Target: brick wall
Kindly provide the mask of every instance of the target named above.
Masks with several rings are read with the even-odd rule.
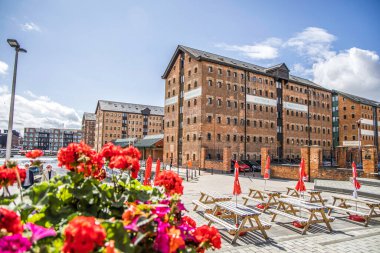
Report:
[[[311,181],[318,179],[337,180],[346,181],[352,176],[352,168],[342,168],[322,167],[321,163],[322,159],[322,148],[318,146],[312,146],[310,149],[310,172],[309,169],[308,155],[309,147],[301,147],[301,155],[305,160],[305,167],[306,173],[310,173]],[[358,170],[358,177],[375,178],[379,179],[377,167],[377,156],[376,147],[372,146],[363,146],[363,170]],[[293,179],[298,180],[298,171],[299,167],[298,165],[290,166],[271,164],[270,168],[271,172],[271,177],[276,178]],[[261,174],[263,177],[265,171],[266,159],[261,159]],[[268,154],[268,148],[261,148],[261,157],[266,158]],[[367,159],[364,159],[364,155],[367,155]]]

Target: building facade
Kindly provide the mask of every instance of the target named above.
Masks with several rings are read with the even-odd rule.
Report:
[[[338,91],[333,91],[333,101],[332,99],[333,107],[333,139],[334,147],[344,147],[359,148],[359,143],[362,145],[372,145],[376,146],[379,152],[379,138],[380,116],[380,103],[375,101]]]
[[[231,147],[232,159],[246,159],[253,160],[260,159],[260,147],[273,147],[275,155],[280,158],[292,158],[299,157],[299,151],[301,146],[310,144],[319,145],[327,150],[332,148],[331,91],[312,82],[289,74],[289,70],[285,64],[281,64],[268,68],[263,67],[183,46],[178,46],[162,78],[165,79],[165,110],[164,161],[169,163],[172,158],[174,164],[183,164],[188,160],[192,160],[199,165],[200,151],[202,147],[207,148],[207,159],[222,160],[223,147],[227,146]]]
[[[96,109],[95,142],[95,149],[100,150],[103,145],[108,142],[113,141],[116,139],[135,138],[140,139],[148,135],[162,134],[164,126],[163,123],[163,118],[164,114],[163,107],[126,103],[110,101],[99,100]]]
[[[71,143],[79,143],[82,139],[82,131],[78,129],[43,128],[24,128],[24,135],[23,148],[27,150],[36,149],[55,151],[58,151],[60,148],[68,146]]]
[[[92,147],[94,147],[95,141],[95,131],[96,119],[96,115],[93,113],[88,113],[86,111],[83,115],[82,122],[82,130],[83,134],[82,139],[86,144]]]
[[[12,142],[11,147],[14,148],[22,147],[23,143],[23,139],[19,132],[15,130],[12,130]],[[8,131],[9,130],[4,129],[4,130],[2,133],[0,129],[0,148],[6,148],[7,143]]]

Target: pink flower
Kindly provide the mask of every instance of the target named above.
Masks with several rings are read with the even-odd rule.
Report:
[[[153,247],[156,251],[164,253],[168,253],[170,252],[169,241],[170,239],[166,229],[168,229],[170,225],[169,224],[164,222],[158,221],[157,234]]]
[[[137,221],[138,223],[139,217],[140,216],[136,216],[128,225],[124,226],[125,229],[128,230],[135,232],[139,231],[138,230]]]
[[[31,247],[31,242],[26,238],[19,234],[15,234],[10,236],[5,236],[1,238],[0,239],[0,251],[3,253],[22,253],[28,251]]]
[[[33,233],[30,239],[32,243],[46,237],[54,236],[54,238],[57,234],[55,230],[51,228],[49,229],[32,223],[28,223],[24,226]]]

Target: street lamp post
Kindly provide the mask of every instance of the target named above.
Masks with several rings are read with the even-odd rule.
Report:
[[[8,126],[7,140],[6,153],[6,160],[9,160],[11,156],[12,137],[13,131],[12,133],[13,124],[14,104],[15,97],[16,81],[17,72],[18,54],[20,52],[26,53],[27,52],[25,49],[21,48],[17,40],[13,39],[8,39],[7,41],[10,46],[14,48],[15,48],[15,60],[13,78],[12,87],[11,100],[9,117]]]
[[[307,89],[307,108],[307,115],[308,133],[308,180],[310,183],[311,179],[310,161],[311,143],[310,144],[311,140],[310,133],[311,135],[310,122],[310,104],[311,106],[310,97],[311,97],[310,94],[311,90],[309,89]]]

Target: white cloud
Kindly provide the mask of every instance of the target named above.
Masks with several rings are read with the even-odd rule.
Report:
[[[300,76],[306,78],[311,78],[313,73],[312,69],[308,68],[303,65],[299,63],[297,63],[293,65],[290,71],[291,71],[292,74]]]
[[[348,50],[338,53],[331,57],[313,64],[312,69],[315,82],[329,88],[344,91],[359,96],[370,98],[379,101],[380,99],[380,64],[379,57],[376,52],[360,49],[355,47]]]
[[[225,49],[225,50],[241,52],[244,55],[249,57],[253,59],[265,60],[266,59],[273,59],[278,57],[278,48],[281,44],[282,42],[280,39],[276,38],[268,38],[268,39],[262,42],[253,44],[254,45],[242,45],[240,46],[238,45],[218,44],[215,46]]]
[[[302,77],[311,79],[315,82],[327,88],[344,91],[352,94],[369,98],[380,102],[380,64],[379,55],[375,52],[354,47],[340,52],[333,49],[333,44],[338,38],[325,29],[316,27],[307,27],[302,31],[287,39],[270,38],[262,42],[251,45],[245,45],[241,46],[221,44],[216,46],[224,48],[226,50],[238,51],[254,59],[275,59],[282,51],[291,51],[296,52],[294,60],[297,62],[291,66],[291,73]]]
[[[7,73],[8,68],[8,64],[7,64],[4,62],[0,61],[0,75],[6,75]]]
[[[23,127],[42,127],[51,128],[55,127],[76,128],[80,128],[81,124],[79,115],[74,109],[56,102],[45,96],[38,96],[28,90],[24,95],[16,95],[15,103],[14,124],[14,129],[23,132]],[[0,86],[0,129],[4,129],[7,128],[9,111],[10,97],[10,92],[7,86]]]
[[[32,22],[27,22],[23,24],[21,24],[21,29],[24,31],[34,31],[41,32],[41,31],[40,27],[36,24]]]
[[[293,37],[289,39],[283,46],[288,47],[295,48],[299,54],[313,61],[317,61],[333,56],[335,53],[331,51],[331,43],[336,40],[335,36],[329,33],[325,29],[314,27],[308,27],[303,31],[297,34]]]

